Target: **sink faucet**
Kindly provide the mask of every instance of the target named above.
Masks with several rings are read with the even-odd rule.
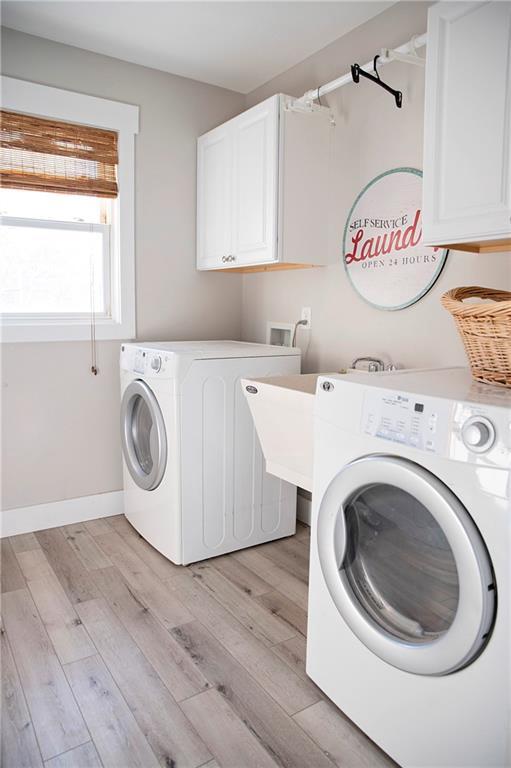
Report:
[[[377,372],[385,370],[385,364],[380,358],[364,357],[359,357],[354,360],[351,365],[352,369],[357,369],[357,364],[361,362],[368,362],[368,372]]]

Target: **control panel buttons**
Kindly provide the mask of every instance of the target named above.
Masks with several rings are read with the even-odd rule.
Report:
[[[474,452],[481,453],[490,449],[495,441],[495,430],[492,423],[484,417],[480,416],[475,416],[468,419],[464,424],[461,431],[462,440],[466,448]]]
[[[151,363],[151,367],[155,372],[159,372],[161,368],[162,364],[162,361],[160,356],[156,356],[152,358]]]
[[[424,398],[419,402],[402,392],[382,391],[377,390],[365,392],[362,416],[362,423],[365,434],[417,450],[442,456],[448,448],[448,434],[451,415],[449,405],[434,398]]]

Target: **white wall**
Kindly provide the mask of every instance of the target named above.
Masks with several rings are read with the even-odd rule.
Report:
[[[348,282],[341,261],[342,232],[350,208],[356,196],[369,180],[389,169],[400,166],[422,167],[422,147],[424,106],[424,70],[393,61],[382,69],[381,76],[403,91],[403,109],[396,109],[391,95],[369,82],[346,86],[322,100],[332,108],[337,125],[333,162],[335,185],[331,211],[334,222],[331,243],[336,265],[326,268],[243,275],[243,339],[255,341],[264,341],[267,320],[292,322],[299,318],[302,305],[312,307],[312,331],[298,331],[299,342],[308,347],[304,361],[305,371],[331,371],[345,366],[357,356],[367,354],[386,357],[405,366],[441,366],[465,364],[466,359],[452,321],[440,304],[440,295],[451,287],[471,284],[511,288],[511,260],[508,254],[479,255],[451,251],[444,269],[433,289],[420,302],[402,311],[386,312],[374,309],[360,299]],[[427,2],[398,4],[247,96],[247,107],[278,91],[297,96],[348,71],[351,63],[365,64],[383,47],[393,47],[426,30]],[[317,221],[318,230],[325,222]]]
[[[335,370],[361,354],[384,355],[406,366],[462,365],[466,359],[450,318],[440,306],[439,295],[452,286],[474,284],[511,287],[510,255],[478,255],[452,253],[434,289],[415,306],[396,313],[379,312],[362,302],[349,285],[340,262],[342,230],[352,201],[368,180],[392,166],[422,166],[423,71],[396,62],[384,68],[384,77],[404,91],[404,108],[397,111],[390,96],[368,82],[347,86],[324,100],[332,106],[339,129],[333,161],[337,188],[331,202],[335,220],[331,247],[339,263],[329,268],[243,275],[195,272],[195,137],[276,91],[297,95],[348,70],[352,62],[365,63],[383,46],[394,46],[425,30],[427,2],[398,4],[246,97],[235,93],[5,29],[2,40],[3,74],[140,105],[140,133],[137,139],[136,182],[137,323],[139,339],[238,338],[263,342],[267,320],[294,321],[303,305],[312,307],[312,326],[304,370]],[[91,377],[89,349],[86,343],[54,343],[2,345],[2,393],[3,507],[11,508],[121,489],[122,484],[118,424],[119,399],[118,342],[99,343],[99,377]]]
[[[2,36],[2,73],[10,76],[140,105],[140,132],[136,141],[136,245],[137,321],[138,339],[149,340],[204,338],[240,338],[241,310],[240,278],[236,275],[198,273],[195,269],[195,209],[196,137],[244,109],[244,98],[240,94],[5,29]],[[2,344],[2,507],[10,508],[111,491],[122,487],[119,433],[119,401],[118,342],[98,343],[99,376],[90,375],[90,353],[88,343]]]

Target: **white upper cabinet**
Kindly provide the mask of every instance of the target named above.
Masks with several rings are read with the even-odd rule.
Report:
[[[423,239],[427,245],[449,245],[460,249],[478,251],[504,250],[511,246],[511,2],[440,2],[429,9],[426,76],[423,225]]]
[[[234,162],[233,168],[234,174],[233,190],[234,196],[233,227],[233,253],[237,267],[249,264],[272,262],[276,260],[276,232],[277,220],[275,215],[278,186],[278,151],[279,101],[276,97],[257,105],[240,116],[233,124]]]
[[[197,267],[201,270],[221,269],[254,270],[312,266],[329,263],[328,226],[317,228],[317,221],[325,222],[331,198],[330,181],[330,151],[333,127],[328,109],[309,112],[296,112],[289,108],[291,97],[275,95],[199,138],[198,155]]]
[[[232,214],[232,182],[233,150],[230,132],[226,126],[221,126],[203,137],[198,146],[198,184],[197,211],[198,219],[204,224],[197,230],[197,248],[203,268],[213,268],[232,253],[232,234],[231,230]]]

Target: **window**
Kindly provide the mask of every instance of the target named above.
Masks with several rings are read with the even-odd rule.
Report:
[[[131,338],[135,337],[133,215],[134,137],[138,124],[138,108],[3,77],[2,147],[0,161],[0,307],[3,341],[66,340],[88,339],[94,322],[96,339]]]
[[[111,233],[113,209],[111,201],[100,198],[58,193],[21,190],[1,188],[0,194],[0,312],[5,315],[22,317],[29,315],[60,321],[63,316],[78,321],[83,315],[88,322],[93,312],[97,319],[111,317]]]

